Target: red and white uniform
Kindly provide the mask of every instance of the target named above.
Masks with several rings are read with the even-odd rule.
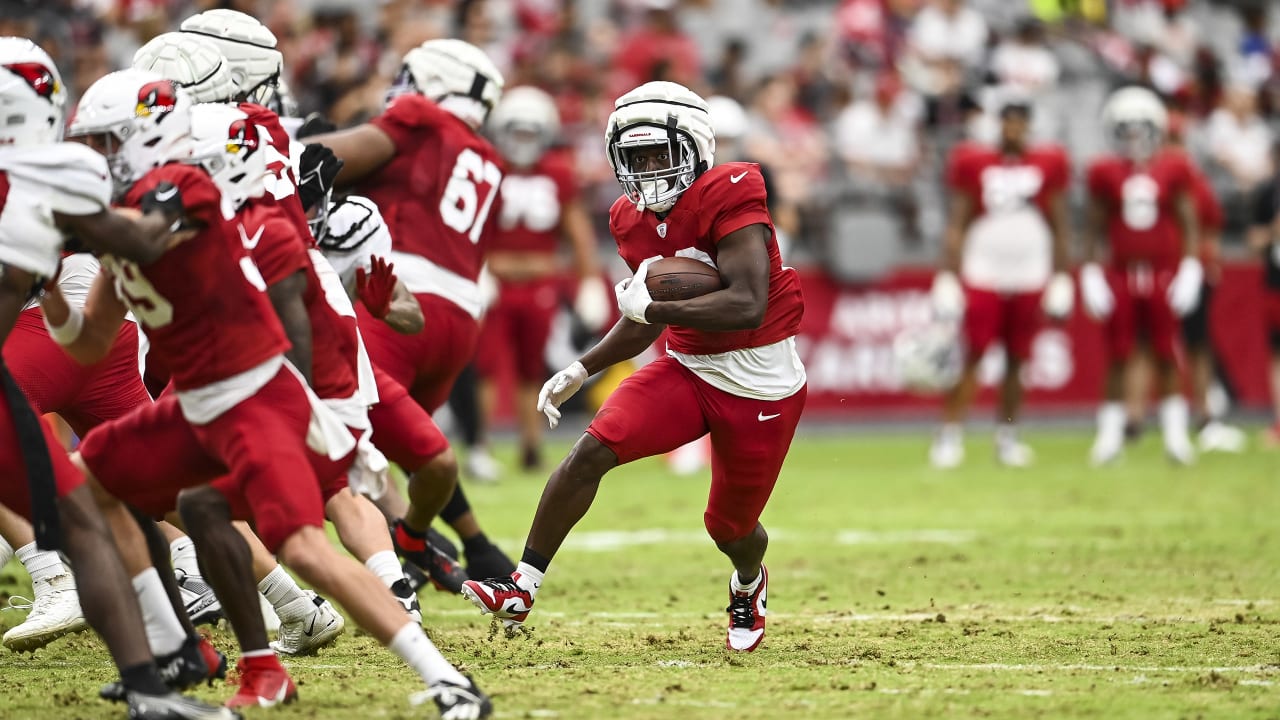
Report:
[[[412,473],[448,448],[448,441],[429,414],[410,396],[403,386],[380,368],[374,366],[370,369],[373,379],[374,391],[369,400],[368,418],[373,430],[371,441],[377,449],[407,472]],[[337,290],[354,287],[357,267],[370,272],[373,257],[389,258],[393,242],[378,208],[366,198],[350,195],[334,208],[329,218],[328,231],[334,237],[367,237],[365,241],[347,251],[322,250],[323,256],[334,273]],[[366,315],[360,326],[367,333],[371,327],[386,325],[383,321]],[[343,300],[350,302],[344,292]]]
[[[109,206],[111,191],[108,168],[104,158],[84,145],[71,142],[28,148],[0,148],[0,264],[17,268],[43,278],[54,277],[63,245],[63,236],[54,223],[53,212],[71,215],[92,215]],[[30,519],[31,501],[27,473],[13,415],[7,401],[0,405],[0,503]],[[40,421],[53,469],[57,495],[64,496],[83,484],[84,477],[71,463],[47,424]]]
[[[620,463],[668,452],[710,433],[712,448],[712,486],[703,522],[712,538],[720,542],[739,539],[753,530],[775,483],[803,409],[807,391],[805,371],[794,346],[803,310],[801,288],[795,271],[782,265],[766,200],[764,181],[756,164],[732,162],[709,169],[682,194],[665,218],[640,210],[624,196],[610,210],[610,227],[622,258],[633,270],[645,259],[656,255],[691,257],[715,266],[719,242],[727,235],[757,223],[768,227],[769,293],[765,318],[758,329],[714,333],[670,325],[667,335],[667,356],[649,364],[625,380],[603,405],[587,430],[616,454]]]
[[[1087,184],[1090,195],[1104,207],[1110,258],[1107,277],[1116,301],[1115,309],[1105,323],[1109,347],[1113,358],[1126,359],[1132,352],[1139,333],[1145,334],[1154,353],[1162,359],[1173,359],[1180,334],[1180,324],[1167,299],[1168,288],[1185,253],[1185,242],[1177,217],[1177,202],[1192,190],[1194,168],[1184,152],[1166,149],[1160,151],[1143,165],[1121,156],[1105,156],[1094,161],[1088,169]]]
[[[967,145],[950,157],[945,177],[950,191],[967,195],[974,207],[974,218],[966,230],[960,275],[966,290],[966,309],[963,324],[967,350],[973,356],[980,356],[994,340],[1001,340],[1010,354],[1021,359],[1029,358],[1034,337],[1041,324],[1040,297],[1052,273],[1052,232],[1049,222],[1053,198],[1066,190],[1070,175],[1067,154],[1057,146],[1034,147],[1019,155],[1007,155],[996,149]]]
[[[90,429],[152,401],[143,384],[139,363],[139,332],[133,321],[123,322],[108,357],[91,366],[81,365],[69,356],[48,334],[40,308],[33,301],[20,315],[3,348],[4,362],[38,414],[59,413],[78,436],[83,437]],[[100,268],[99,261],[87,252],[63,256],[58,276],[59,289],[70,305],[81,308],[85,305],[90,287]]]
[[[370,121],[389,136],[397,151],[391,160],[356,188],[380,208],[395,245],[391,257],[397,275],[422,306],[427,325],[422,334],[402,336],[362,312],[361,319],[364,338],[374,363],[403,385],[424,408],[431,412],[446,400],[453,383],[474,353],[482,307],[478,279],[502,204],[498,193],[503,174],[497,151],[467,124],[419,94],[405,94],[394,99],[383,114]]]
[[[107,422],[88,434],[81,446],[82,458],[103,486],[118,497],[155,515],[173,509],[178,491],[228,474],[233,482],[221,488],[233,505],[251,512],[262,540],[273,551],[299,528],[323,524],[322,500],[315,468],[323,468],[354,450],[354,440],[338,420],[319,403],[282,357],[288,343],[265,292],[266,284],[245,249],[234,220],[222,216],[220,194],[208,175],[193,166],[171,163],[149,172],[130,189],[124,203],[137,208],[143,196],[164,181],[180,190],[186,215],[204,226],[201,232],[144,266],[107,255],[102,263],[119,296],[146,330],[151,344],[150,360],[161,363],[170,371],[175,392],[118,420]]]
[[[554,317],[560,301],[559,282],[554,276],[521,279],[498,278],[498,296],[485,314],[476,356],[476,369],[482,377],[494,377],[507,364],[514,366],[517,378],[525,382],[542,382],[546,373],[544,356]],[[563,236],[562,210],[576,199],[578,191],[569,159],[561,154],[547,153],[533,167],[511,170],[504,179],[501,188],[502,211],[491,250],[555,256]]]
[[[312,239],[305,211],[297,194],[298,180],[296,175],[294,151],[300,148],[301,144],[293,141],[276,113],[265,107],[254,103],[240,103],[238,107],[259,130],[259,137],[266,139],[263,150],[266,154],[267,174],[265,178],[265,195],[254,202],[278,205],[285,213],[290,221],[309,245]]]

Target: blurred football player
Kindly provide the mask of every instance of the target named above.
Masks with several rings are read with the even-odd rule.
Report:
[[[759,518],[776,483],[807,397],[806,373],[794,346],[804,305],[796,272],[781,265],[761,175],[753,163],[714,164],[715,141],[705,100],[686,88],[671,82],[649,82],[618,98],[606,130],[606,155],[625,193],[610,209],[610,227],[622,258],[636,273],[615,287],[621,318],[599,344],[554,376],[542,387],[537,404],[553,427],[560,421],[560,406],[592,375],[638,354],[668,330],[667,355],[634,372],[610,395],[584,434],[552,474],[544,490],[518,568],[511,576],[465,583],[464,594],[483,611],[502,619],[511,630],[527,619],[547,567],[572,528],[587,513],[605,473],[618,465],[670,451],[710,432],[713,448],[711,489],[704,516],[705,529],[734,567],[729,583],[727,648],[738,651],[754,651],[764,637],[768,575],[762,563],[769,540]],[[685,256],[713,265],[723,280],[724,288],[684,301],[653,301],[645,284],[649,264],[662,257]]]
[[[158,212],[127,214],[111,210],[112,187],[109,163],[87,147],[61,141],[66,91],[51,57],[27,38],[0,37],[0,103],[7,119],[0,129],[0,331],[6,343],[23,307],[41,283],[56,276],[65,236],[107,243],[133,243],[146,248],[162,248],[179,239],[172,234],[171,219]],[[0,503],[34,521],[34,535],[40,549],[64,551],[77,569],[85,618],[103,637],[120,672],[122,696],[133,718],[234,718],[237,714],[171,693],[157,665],[150,630],[139,607],[147,600],[130,579],[83,473],[71,463],[5,367],[0,365],[6,402],[0,410],[0,438],[7,445],[0,458],[5,465],[0,484]],[[173,611],[153,569],[143,580],[153,579],[163,611]],[[145,545],[128,515],[137,541],[120,551],[145,553]],[[73,325],[58,323],[51,331],[56,340],[74,332]],[[119,336],[118,326],[102,339],[106,357]],[[186,638],[174,619],[177,650]],[[196,656],[200,676],[208,672],[203,659]]]
[[[1020,99],[1007,99],[1000,109],[1000,134],[998,147],[984,148],[960,144],[949,161],[946,173],[951,205],[943,253],[943,268],[935,277],[931,292],[936,317],[961,322],[965,359],[960,379],[946,394],[942,425],[929,452],[932,465],[944,469],[960,465],[964,456],[962,424],[977,387],[979,363],[993,342],[1003,344],[1005,363],[999,397],[995,444],[997,461],[1005,466],[1022,467],[1031,464],[1034,453],[1017,437],[1016,426],[1023,395],[1021,374],[1044,316],[1061,321],[1071,313],[1075,292],[1068,270],[1068,233],[1066,193],[1071,171],[1064,149],[1056,146],[1029,146],[1031,104]]]
[[[1206,174],[1193,163],[1192,194],[1200,232],[1199,258],[1204,270],[1204,280],[1196,306],[1182,319],[1182,332],[1186,353],[1190,395],[1190,410],[1197,428],[1197,444],[1202,452],[1241,452],[1247,442],[1243,431],[1225,422],[1223,416],[1229,407],[1226,392],[1216,378],[1216,366],[1210,322],[1213,293],[1222,277],[1221,236],[1224,220],[1222,207]],[[1127,439],[1133,440],[1141,434],[1149,403],[1153,366],[1148,353],[1135,353],[1126,380],[1126,403],[1128,407]],[[1171,112],[1166,140],[1169,148],[1184,149],[1184,124],[1181,114]]]
[[[128,206],[160,210],[175,227],[189,229],[175,242],[160,246],[117,238],[93,246],[104,254],[104,268],[82,313],[66,305],[55,292],[43,304],[52,334],[78,360],[90,363],[102,355],[128,307],[146,330],[155,355],[172,373],[173,391],[152,405],[97,428],[86,437],[76,458],[93,483],[153,516],[173,508],[177,488],[201,486],[225,474],[232,480],[200,495],[200,504],[177,503],[194,539],[215,537],[197,530],[201,524],[228,524],[234,510],[251,514],[263,543],[304,579],[343,602],[358,623],[407,662],[427,684],[427,695],[443,712],[478,717],[491,711],[488,699],[439,652],[370,570],[334,550],[324,533],[320,474],[345,471],[357,443],[340,419],[316,398],[283,355],[288,343],[266,293],[266,283],[248,255],[216,184],[203,169],[177,161],[190,156],[190,98],[171,81],[146,71],[128,70],[106,75],[85,92],[70,130],[103,152]],[[297,694],[271,648],[245,647],[239,662],[240,688],[228,704],[274,705]],[[218,547],[205,546],[200,550],[244,559],[217,567],[216,587],[255,586],[247,564],[247,547],[237,534],[220,534]],[[229,617],[238,628],[262,623],[260,614]],[[209,497],[213,491],[224,497],[219,505]]]
[[[407,53],[383,114],[355,128],[308,137],[308,141],[328,146],[344,163],[336,181],[373,201],[381,211],[394,243],[390,258],[399,279],[416,296],[426,322],[423,332],[405,336],[376,318],[366,306],[358,308],[363,336],[373,362],[430,413],[446,401],[456,377],[473,358],[482,308],[478,279],[501,213],[500,187],[503,175],[499,153],[478,131],[502,95],[503,76],[482,50],[461,40],[431,40]],[[459,532],[470,559],[473,551],[484,568],[512,566],[479,528],[460,489],[441,497],[440,488],[456,485],[457,461],[447,445],[409,481],[410,502],[394,524],[395,542],[403,557],[434,573],[434,554],[426,533],[438,513]]]
[[[1262,435],[1263,442],[1270,447],[1280,446],[1280,171],[1258,187],[1252,202],[1252,215],[1247,237],[1249,247],[1261,256],[1263,275],[1264,314],[1270,355],[1269,380],[1273,413],[1272,424]],[[1280,168],[1280,140],[1272,148],[1275,167]]]
[[[487,258],[489,271],[498,279],[498,297],[486,310],[475,364],[482,380],[482,416],[491,416],[496,402],[494,379],[505,365],[514,367],[517,383],[515,402],[520,434],[522,469],[535,471],[540,465],[542,415],[536,410],[538,389],[545,378],[545,349],[559,301],[557,252],[562,238],[570,243],[579,284],[573,309],[588,331],[598,331],[608,319],[611,308],[596,257],[596,245],[589,217],[579,198],[571,158],[552,149],[559,136],[559,116],[552,97],[535,87],[519,87],[505,93],[488,122],[496,145],[506,162],[508,170],[501,187],[501,216]]]
[[[1180,318],[1191,312],[1199,299],[1204,273],[1198,255],[1199,235],[1193,192],[1194,169],[1184,151],[1162,147],[1168,121],[1164,103],[1151,91],[1137,86],[1118,89],[1107,101],[1102,112],[1103,125],[1117,150],[1092,162],[1086,175],[1089,198],[1085,262],[1080,271],[1081,300],[1089,315],[1104,323],[1109,362],[1090,460],[1093,465],[1108,464],[1123,453],[1126,412],[1123,404],[1125,369],[1141,339],[1154,357],[1156,388],[1161,398],[1159,413],[1165,452],[1174,463],[1187,464],[1194,461],[1194,450],[1189,439],[1189,408],[1180,390],[1176,359],[1180,341]],[[1110,249],[1104,270],[1099,241],[1105,239]]]

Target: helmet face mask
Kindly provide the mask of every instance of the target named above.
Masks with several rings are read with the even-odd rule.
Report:
[[[681,194],[691,186],[700,173],[699,168],[702,164],[692,138],[670,125],[664,128],[648,125],[637,125],[619,131],[615,140],[610,143],[610,153],[616,176],[628,198],[636,204],[658,212],[669,210]]]
[[[1161,142],[1162,134],[1155,124],[1149,121],[1137,120],[1117,122],[1113,127],[1112,134],[1112,140],[1118,150],[1127,157],[1138,160],[1146,159],[1154,155]]]

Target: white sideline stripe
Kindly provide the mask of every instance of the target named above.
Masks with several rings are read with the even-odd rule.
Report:
[[[971,613],[965,610],[940,608],[935,610],[909,613],[787,613],[771,611],[769,617],[782,621],[794,620],[823,624],[838,624],[892,622],[920,623],[934,620],[939,613],[944,614],[948,623],[973,622],[1003,623],[1098,624],[1160,623],[1167,624],[1203,624],[1213,622],[1213,618],[1189,616],[1185,614],[1165,615],[1144,614],[1122,615],[1094,615],[1073,613],[1065,616],[1032,612],[1020,615]],[[574,626],[586,624],[585,620],[600,620],[607,624],[623,627],[660,625],[667,619],[674,624],[686,624],[689,619],[720,620],[724,614],[717,612],[621,612],[599,611],[572,613],[557,611],[538,611],[537,616],[559,620],[569,618],[565,624]],[[426,616],[475,616],[480,613],[474,609],[431,609]]]
[[[1216,673],[1232,672],[1266,674],[1280,674],[1280,665],[1201,666],[1140,666],[1089,664],[1018,664],[996,663],[963,664],[937,663],[922,663],[908,661],[896,663],[900,667],[907,667],[937,670],[984,670],[996,672],[1045,672],[1060,671],[1166,673]]]
[[[924,529],[887,531],[851,528],[826,532],[811,532],[769,528],[770,542],[798,542],[821,543],[833,542],[844,545],[867,545],[924,543],[941,544],[962,544],[974,541],[977,537],[976,531],[964,529]],[[615,552],[627,548],[671,544],[711,545],[711,540],[703,530],[683,530],[659,528],[619,531],[585,531],[571,535],[564,543],[565,548],[586,552]],[[499,538],[498,545],[521,547],[523,539]]]

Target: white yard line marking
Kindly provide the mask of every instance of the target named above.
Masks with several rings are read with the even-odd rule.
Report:
[[[929,543],[934,544],[962,544],[972,542],[978,535],[972,530],[922,529],[919,530],[883,531],[853,530],[843,530],[836,533],[836,542],[845,545]]]
[[[907,661],[897,663],[901,667],[911,667],[935,670],[974,670],[998,672],[1044,672],[1067,671],[1140,673],[1224,673],[1233,672],[1261,674],[1265,675],[1280,674],[1280,665],[1197,666],[1134,666],[1115,664],[1039,664],[979,663],[975,664],[949,663],[922,663]],[[1143,682],[1148,680],[1144,675],[1138,675]]]
[[[769,528],[770,540],[775,543],[835,543],[843,545],[870,545],[923,543],[948,545],[970,543],[978,537],[976,531],[965,529],[871,530],[854,528],[817,532]],[[573,534],[565,542],[565,548],[586,552],[616,552],[631,548],[658,545],[712,545],[710,538],[701,530],[657,528],[644,528],[633,530],[605,531],[584,531]],[[522,539],[500,538],[497,544],[519,547],[524,543]]]
[[[985,623],[1098,624],[1102,625],[1155,623],[1166,624],[1207,624],[1215,621],[1211,617],[1177,614],[1164,615],[1150,614],[1102,615],[1079,613],[1064,615],[1048,614],[1033,610],[1023,614],[992,614],[964,609],[941,607],[927,611],[898,613],[790,613],[771,611],[769,617],[782,621],[808,622],[818,624],[855,624],[888,622],[919,623],[934,621],[939,614],[944,615],[948,623],[974,622]],[[684,624],[689,620],[720,620],[724,613],[709,610],[705,612],[674,611],[668,612],[621,612],[599,611],[572,613],[557,611],[538,611],[536,617],[565,621],[566,625],[609,624],[621,627]],[[472,617],[480,614],[475,609],[431,609],[426,615]]]

